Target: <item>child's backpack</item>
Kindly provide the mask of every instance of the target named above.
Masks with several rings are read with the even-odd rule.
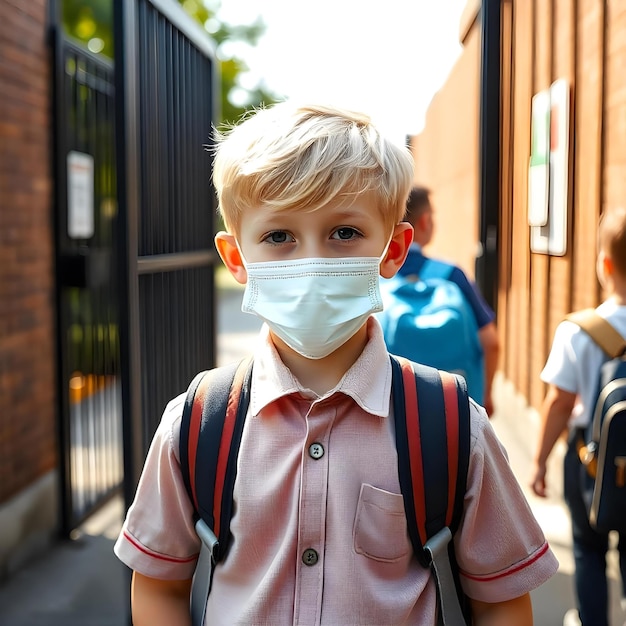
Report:
[[[579,325],[605,353],[607,357],[600,370],[596,403],[593,409],[592,419],[583,439],[577,443],[578,451],[582,464],[581,473],[584,497],[588,506],[590,525],[601,532],[616,530],[622,533],[626,532],[626,341],[613,327],[592,308],[568,315],[566,319]]]
[[[426,259],[419,271],[419,276],[403,276],[398,274],[390,279],[380,281],[384,310],[377,314],[389,352],[438,369],[455,373],[464,377],[467,383],[469,395],[479,403],[484,401],[484,358],[475,315],[469,303],[457,284],[448,279],[455,266],[431,259]]]
[[[470,427],[468,394],[464,381],[459,377],[392,356],[392,394],[400,484],[405,504],[408,531],[417,558],[423,566],[431,569],[437,584],[440,624],[456,626],[469,623],[469,604],[461,589],[451,539],[460,522],[466,488],[470,447]],[[198,517],[196,528],[202,544],[192,586],[191,611],[193,626],[202,626],[215,565],[224,558],[228,548],[238,452],[249,401],[252,359],[198,374],[189,387],[182,416],[180,436],[180,461],[183,478]],[[215,476],[214,485],[206,481],[206,476]]]

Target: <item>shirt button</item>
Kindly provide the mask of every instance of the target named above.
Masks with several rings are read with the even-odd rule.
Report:
[[[308,566],[314,566],[318,561],[318,553],[313,549],[308,549],[303,552],[302,559],[303,563]]]
[[[311,458],[316,459],[320,459],[324,454],[324,448],[322,444],[315,442],[309,446],[309,454]]]

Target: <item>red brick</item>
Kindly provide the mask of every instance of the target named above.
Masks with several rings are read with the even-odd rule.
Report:
[[[0,267],[0,504],[29,485],[57,464],[55,397],[54,309],[53,292],[54,286],[52,214],[49,152],[51,125],[49,49],[46,44],[46,1],[3,0],[0,4],[0,83],[2,90],[0,101]]]

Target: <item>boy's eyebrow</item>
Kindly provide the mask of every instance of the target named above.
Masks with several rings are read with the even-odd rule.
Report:
[[[348,221],[356,219],[359,220],[368,220],[371,216],[369,209],[364,207],[361,209],[351,207],[347,208],[334,210],[328,217],[333,220],[337,221]]]
[[[335,215],[338,217],[347,218],[359,217],[360,218],[365,217],[369,217],[369,211],[365,210],[365,209],[360,211],[351,209],[341,210],[337,211]]]
[[[308,212],[295,209],[292,211],[277,211],[265,216],[260,224],[266,229],[273,226],[282,228],[289,226],[290,213]],[[341,221],[355,219],[369,219],[369,211],[365,210],[356,210],[349,208],[347,209],[338,209],[328,216],[328,220],[339,220]]]

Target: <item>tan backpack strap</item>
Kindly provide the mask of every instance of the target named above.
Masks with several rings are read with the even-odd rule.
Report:
[[[568,314],[565,319],[576,324],[589,335],[600,348],[611,358],[616,358],[626,353],[626,341],[614,327],[605,319],[598,314],[595,309],[590,308]]]

